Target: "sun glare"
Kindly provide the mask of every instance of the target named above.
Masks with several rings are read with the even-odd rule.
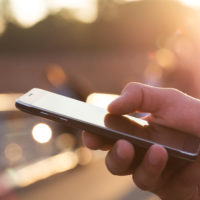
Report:
[[[187,6],[194,7],[200,7],[200,1],[198,0],[179,0],[180,2]]]
[[[25,27],[29,27],[33,25],[42,19],[47,15],[47,7],[44,1],[40,0],[11,0],[11,8],[13,12],[13,14],[18,23]]]
[[[25,27],[30,27],[32,26],[47,16],[48,12],[57,12],[63,8],[69,9],[71,10],[74,17],[83,22],[88,23],[92,22],[96,19],[97,15],[97,0],[51,0],[47,1],[43,0],[11,0],[11,8],[13,12],[14,17],[18,23]]]

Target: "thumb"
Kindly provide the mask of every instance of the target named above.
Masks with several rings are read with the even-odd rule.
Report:
[[[179,91],[175,89],[154,87],[146,85],[139,83],[129,83],[122,92],[121,96],[111,103],[108,108],[108,111],[112,114],[120,115],[132,113],[138,110],[139,111],[151,113],[148,119],[149,121],[163,125],[190,133],[195,135],[200,136],[200,126],[199,122],[200,116],[199,109],[200,111],[200,101]]]
[[[133,112],[137,110],[140,111],[144,112],[155,113],[163,107],[164,107],[168,100],[167,101],[169,93],[166,89],[155,87],[150,86],[139,83],[129,83],[123,90],[121,96],[111,103],[108,108],[108,111],[113,114],[119,114],[119,115],[132,113]]]

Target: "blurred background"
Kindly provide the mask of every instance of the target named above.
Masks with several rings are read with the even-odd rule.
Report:
[[[141,191],[132,183],[131,177],[118,177],[108,174],[104,164],[105,152],[98,151],[94,152],[84,147],[81,142],[80,130],[73,129],[60,124],[19,112],[15,109],[14,102],[21,94],[34,87],[42,88],[93,104],[106,107],[109,102],[116,97],[127,83],[131,81],[136,81],[156,86],[169,87],[174,87],[195,97],[200,97],[200,86],[199,82],[200,74],[199,62],[200,48],[200,0],[194,0],[0,0],[0,199],[8,200],[63,199],[78,200],[128,200],[132,199],[143,200],[154,200],[158,198],[150,193]]]

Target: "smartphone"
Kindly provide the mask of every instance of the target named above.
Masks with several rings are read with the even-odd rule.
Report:
[[[144,120],[127,115],[120,116],[112,115],[105,109],[80,101],[40,89],[34,88],[16,100],[16,107],[25,112],[63,123],[68,126],[88,131],[104,137],[113,141],[113,142],[119,139],[125,139],[127,140],[137,147],[148,149],[153,144],[159,144],[165,147],[171,157],[178,158],[189,161],[195,161],[200,151],[200,138],[187,133],[183,132],[156,124],[150,124],[145,121]]]

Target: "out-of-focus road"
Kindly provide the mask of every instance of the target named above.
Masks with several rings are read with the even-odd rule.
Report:
[[[142,191],[132,184],[131,176],[121,177],[111,175],[106,169],[103,158],[90,164],[84,167],[79,167],[73,170],[66,173],[60,174],[43,181],[35,184],[25,189],[21,190],[17,192],[17,200],[54,200],[56,199],[61,200],[123,200],[157,200],[159,199],[150,193]]]

